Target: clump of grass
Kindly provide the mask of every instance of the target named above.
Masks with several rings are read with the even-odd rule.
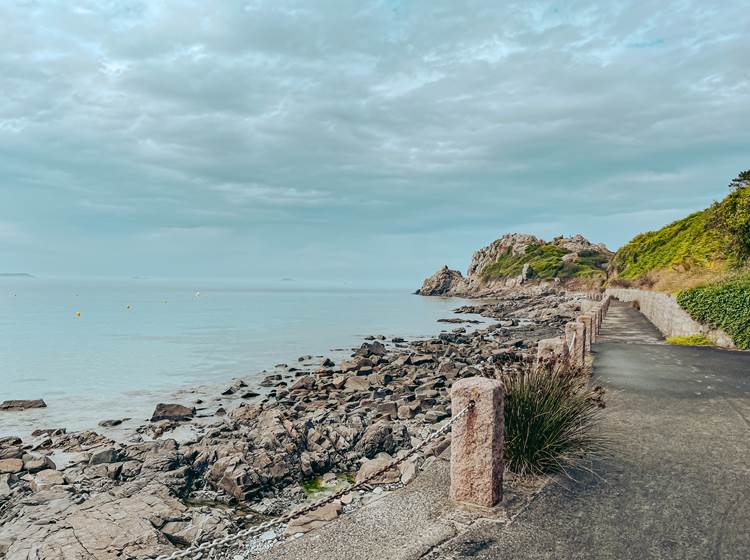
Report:
[[[530,368],[522,373],[504,377],[506,390],[505,409],[505,461],[510,470],[522,476],[548,474],[567,470],[577,464],[585,455],[605,451],[607,439],[597,426],[601,410],[604,406],[603,397],[604,390],[600,387],[588,387],[585,377],[547,368]]]
[[[667,337],[666,342],[671,345],[690,346],[713,346],[714,342],[701,333],[697,335],[683,336],[677,336]]]
[[[306,480],[305,480],[300,483],[304,491],[306,496],[309,496],[317,493],[323,490],[323,485],[321,479],[318,477]]]

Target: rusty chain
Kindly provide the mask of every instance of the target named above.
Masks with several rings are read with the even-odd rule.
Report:
[[[440,428],[431,434],[416,446],[412,448],[400,458],[395,459],[389,463],[353,485],[342,489],[326,497],[312,503],[304,507],[258,525],[244,529],[233,534],[189,547],[166,556],[162,555],[148,560],[175,560],[187,558],[197,554],[207,552],[214,549],[221,549],[232,543],[266,531],[271,528],[291,521],[315,510],[367,485],[371,481],[391,469],[396,467],[414,455],[430,443],[448,432],[449,428],[475,406],[473,401],[469,404]],[[198,558],[203,556],[194,556]]]

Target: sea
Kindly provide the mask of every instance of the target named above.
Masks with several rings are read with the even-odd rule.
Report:
[[[431,336],[458,325],[439,323],[438,319],[451,317],[455,308],[467,302],[459,298],[418,297],[405,289],[364,289],[284,281],[260,284],[243,281],[127,279],[70,279],[26,277],[0,277],[0,399],[44,399],[48,407],[23,411],[0,411],[0,436],[16,435],[26,438],[35,430],[65,428],[69,431],[95,429],[100,420],[129,418],[117,430],[128,430],[148,420],[157,402],[177,402],[190,405],[205,394],[215,396],[235,378],[243,379],[251,388],[257,385],[279,362],[297,367],[300,355],[329,356],[337,360],[347,355],[369,335],[414,339]]]

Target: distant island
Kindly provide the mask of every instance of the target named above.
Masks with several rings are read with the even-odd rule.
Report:
[[[0,272],[0,277],[22,277],[31,278],[35,277],[32,274],[23,272],[6,272],[4,273]]]

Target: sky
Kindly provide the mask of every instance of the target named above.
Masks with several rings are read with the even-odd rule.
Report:
[[[546,238],[579,233],[615,249],[640,231],[655,229],[725,196],[729,179],[750,166],[750,5],[748,1],[538,2],[409,1],[349,2],[263,0],[236,2],[129,0],[84,2],[29,1],[0,3],[0,271],[69,276],[211,277],[262,280],[289,278],[359,285],[416,286],[444,263],[464,271],[474,251],[507,232],[527,232]]]

